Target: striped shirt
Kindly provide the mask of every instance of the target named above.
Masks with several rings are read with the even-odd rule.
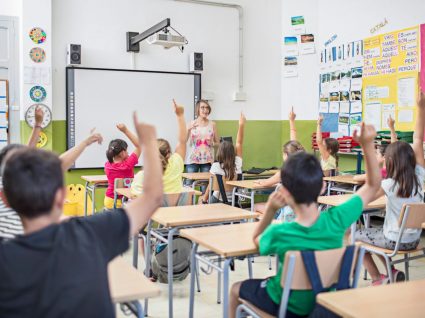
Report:
[[[18,235],[23,235],[23,229],[22,222],[18,214],[11,208],[6,205],[0,197],[0,241],[14,238]],[[1,177],[0,179],[0,188],[2,188]]]

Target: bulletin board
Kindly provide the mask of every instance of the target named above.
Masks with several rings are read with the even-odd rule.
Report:
[[[418,90],[418,85],[421,53],[420,46],[420,30],[419,26],[409,28],[364,39],[363,95],[363,114],[366,122],[373,125],[378,130],[385,130],[389,128],[387,125],[387,118],[391,115],[396,121],[395,128],[399,131],[413,131],[416,115],[416,98]]]

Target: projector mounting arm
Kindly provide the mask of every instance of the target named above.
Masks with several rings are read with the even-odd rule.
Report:
[[[144,40],[150,36],[163,30],[168,33],[167,27],[171,27],[170,22],[170,18],[167,18],[160,22],[143,32],[139,34],[138,32],[127,32],[126,34],[127,52],[139,52],[140,50],[140,42]]]

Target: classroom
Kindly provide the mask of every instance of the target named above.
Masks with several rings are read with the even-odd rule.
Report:
[[[425,286],[425,91],[425,2],[421,0],[390,1],[306,0],[0,0],[0,317],[226,317],[424,317],[425,303],[421,297]]]

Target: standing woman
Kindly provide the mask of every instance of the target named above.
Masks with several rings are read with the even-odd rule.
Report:
[[[187,166],[187,172],[191,173],[194,172],[209,172],[211,165],[214,161],[214,145],[218,145],[219,141],[219,136],[217,132],[216,124],[207,118],[211,112],[211,107],[207,101],[200,99],[196,105],[196,112],[197,118],[188,125],[188,133],[187,137],[190,142],[191,150],[189,158],[189,163]]]

